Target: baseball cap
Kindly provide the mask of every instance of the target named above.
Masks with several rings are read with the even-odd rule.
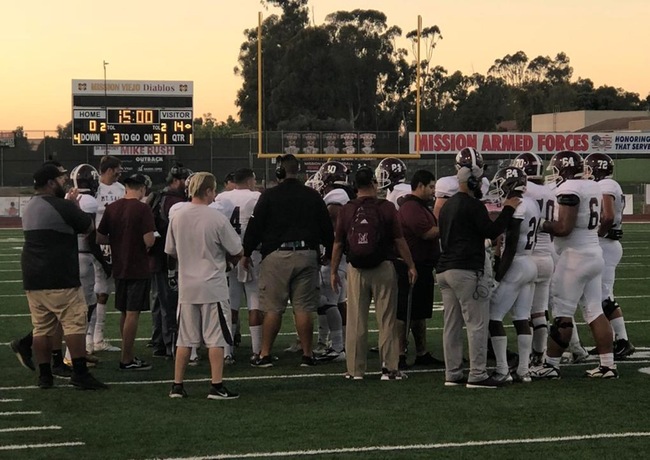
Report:
[[[124,183],[126,184],[143,185],[147,185],[148,180],[147,176],[146,176],[142,174],[134,174],[132,175],[127,177],[123,179]]]
[[[33,175],[34,187],[44,187],[49,180],[54,180],[61,176],[67,174],[67,170],[58,168],[58,167],[52,164],[45,164],[38,169]]]

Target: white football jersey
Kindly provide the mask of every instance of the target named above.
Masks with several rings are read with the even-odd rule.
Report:
[[[614,199],[614,221],[612,229],[619,230],[621,229],[623,214],[623,210],[625,206],[625,197],[619,184],[614,179],[603,179],[597,182],[603,195],[611,195]]]
[[[327,193],[323,198],[326,205],[333,204],[337,204],[342,206],[349,202],[350,199],[346,191],[342,189],[336,188]]]
[[[531,199],[536,202],[542,218],[550,221],[554,220],[556,204],[555,195],[551,189],[545,186],[528,181],[527,185],[527,189],[523,196]],[[537,240],[533,253],[535,255],[548,255],[554,252],[553,244],[549,234],[541,231],[537,233]]]
[[[223,192],[218,195],[210,206],[218,210],[229,219],[231,224],[242,239],[245,233],[247,225],[253,212],[255,206],[260,196],[260,192],[247,189],[235,189]]]
[[[79,207],[84,213],[96,215],[98,207],[98,203],[96,199],[91,195],[85,194],[80,194],[78,198]],[[81,252],[90,252],[90,247],[87,240],[87,235],[81,235],[81,233],[78,237],[78,250]]]
[[[104,213],[105,207],[109,204],[123,198],[125,194],[125,186],[117,181],[110,185],[106,185],[100,181],[98,190],[96,196],[98,207],[96,215],[96,225],[98,228]]]
[[[556,249],[559,255],[563,250],[568,248],[579,249],[587,249],[595,246],[599,246],[598,236],[597,232],[600,219],[600,204],[602,197],[602,193],[599,186],[595,181],[575,179],[564,181],[555,191],[558,203],[555,214],[555,220],[558,220],[559,204],[559,197],[563,195],[576,195],[579,199],[577,220],[574,228],[570,234],[562,237],[555,236],[554,241]]]
[[[516,255],[531,255],[535,246],[535,236],[540,217],[540,213],[538,205],[535,201],[528,197],[524,196],[521,203],[517,207],[512,218],[522,220],[517,243]]]
[[[412,193],[412,190],[410,184],[400,183],[394,186],[393,190],[388,191],[386,198],[389,201],[393,203],[398,211],[400,206],[398,202],[400,198]]]
[[[435,198],[449,198],[454,195],[458,192],[459,188],[458,180],[456,175],[451,176],[447,176],[439,178],[436,182],[435,187]]]

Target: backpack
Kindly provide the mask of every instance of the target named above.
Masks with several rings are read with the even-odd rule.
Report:
[[[351,224],[346,236],[347,258],[348,262],[355,268],[373,268],[378,266],[382,262],[387,259],[389,243],[385,240],[383,224],[380,211],[380,206],[383,200],[369,199],[371,200],[357,200],[353,201],[356,205]]]

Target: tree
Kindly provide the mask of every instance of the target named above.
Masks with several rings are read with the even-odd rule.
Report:
[[[72,139],[72,121],[70,121],[64,125],[57,125],[56,132],[57,130],[57,138],[60,139]]]

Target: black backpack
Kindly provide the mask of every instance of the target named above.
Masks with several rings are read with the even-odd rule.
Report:
[[[385,238],[383,224],[381,217],[380,206],[383,200],[371,199],[354,200],[350,203],[356,203],[356,208],[353,215],[352,222],[346,236],[347,260],[354,268],[373,268],[378,266],[382,262],[387,259],[389,245]]]

